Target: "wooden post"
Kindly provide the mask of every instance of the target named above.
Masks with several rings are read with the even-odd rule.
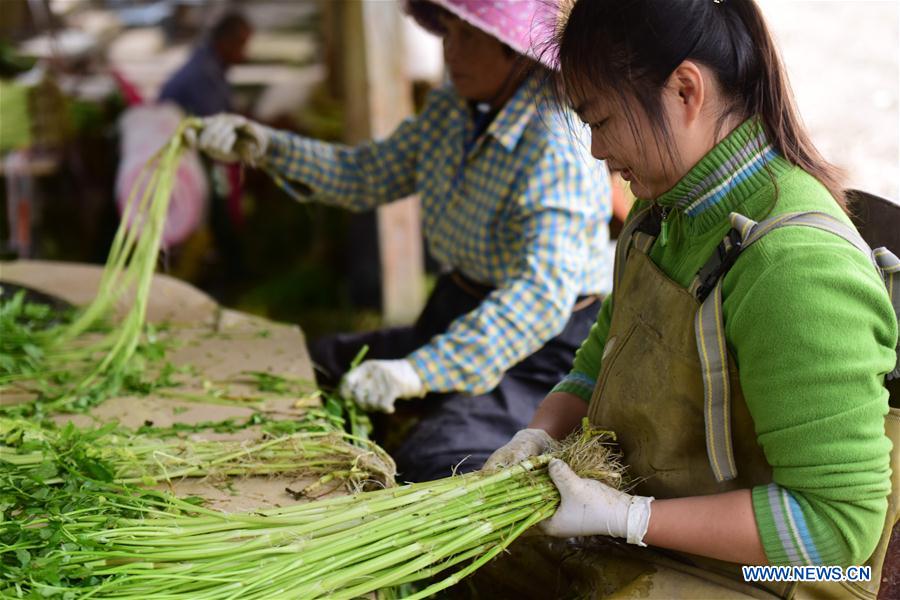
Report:
[[[345,124],[349,143],[388,136],[413,111],[411,85],[405,72],[403,29],[401,3],[378,0],[345,0],[340,2],[343,27],[343,87],[346,111]],[[410,197],[379,208],[377,216],[380,262],[382,275],[382,301],[384,322],[388,325],[410,323],[416,318],[424,303],[423,253],[418,198]]]

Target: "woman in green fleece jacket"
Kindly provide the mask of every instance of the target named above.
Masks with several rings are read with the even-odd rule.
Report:
[[[665,560],[733,582],[742,578],[735,564],[858,565],[869,559],[884,528],[889,495],[891,442],[884,433],[889,396],[882,383],[897,363],[897,319],[882,278],[847,217],[836,172],[813,148],[796,112],[775,47],[758,7],[750,0],[690,0],[662,3],[651,0],[578,0],[560,31],[557,45],[562,95],[592,132],[592,154],[628,180],[638,199],[619,242],[614,291],[577,355],[572,371],[544,400],[530,426],[491,456],[486,468],[511,464],[541,451],[579,426],[586,415],[595,425],[615,431],[631,475],[639,480],[633,496],[576,476],[563,461],[554,461],[549,469],[563,499],[556,515],[541,525],[545,533],[559,537],[603,535],[624,538],[633,545],[670,549]],[[757,221],[814,210],[811,227],[791,221],[767,230],[729,213]],[[635,548],[630,558],[653,563],[655,593],[667,594],[659,579],[660,551]],[[789,586],[774,586],[775,593],[790,594]]]

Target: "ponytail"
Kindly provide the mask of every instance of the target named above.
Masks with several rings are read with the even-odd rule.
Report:
[[[824,185],[842,208],[848,210],[842,184],[842,174],[838,168],[826,161],[813,144],[799,114],[789,82],[775,43],[761,12],[753,0],[725,0],[724,4],[736,12],[746,30],[756,54],[757,75],[746,79],[744,91],[747,99],[745,114],[759,114],[769,140],[790,163],[800,167],[812,175]]]

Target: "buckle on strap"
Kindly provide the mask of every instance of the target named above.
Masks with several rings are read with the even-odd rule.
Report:
[[[735,229],[731,229],[724,240],[717,246],[716,253],[698,273],[699,284],[696,291],[696,296],[699,302],[703,303],[715,287],[719,279],[725,275],[734,264],[743,248],[743,236]]]
[[[873,256],[884,280],[888,293],[891,302],[899,324],[900,322],[900,259],[887,248],[881,247],[873,250]],[[900,339],[898,339],[896,350],[896,361],[894,369],[885,375],[887,380],[900,380]]]

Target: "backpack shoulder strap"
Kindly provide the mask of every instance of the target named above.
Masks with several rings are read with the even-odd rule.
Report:
[[[794,212],[757,222],[735,212],[730,215],[732,229],[698,274],[690,288],[702,303],[695,316],[695,336],[701,364],[704,389],[704,414],[707,448],[710,464],[717,481],[726,481],[736,477],[737,471],[734,460],[730,427],[730,386],[722,305],[722,283],[724,276],[737,259],[741,252],[770,232],[785,226],[805,226],[829,232],[843,239],[868,256],[884,278],[895,313],[900,320],[900,259],[884,247],[872,251],[856,230],[834,217],[823,212]],[[887,378],[900,377],[900,345],[897,349],[898,362]]]

